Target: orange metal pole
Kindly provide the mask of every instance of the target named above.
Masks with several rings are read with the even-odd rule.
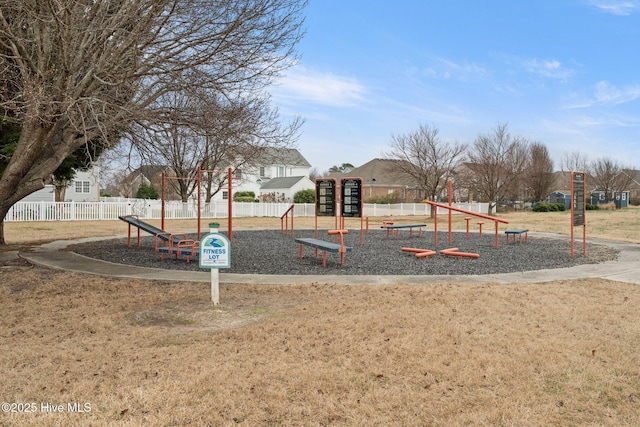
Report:
[[[434,206],[440,207],[467,214],[473,216],[503,223],[508,224],[508,220],[479,213],[443,204],[426,200],[424,202]]]
[[[432,205],[431,205],[434,210],[434,246],[438,247],[438,239],[437,220],[437,207]]]
[[[464,218],[466,222],[466,238],[469,239],[469,222],[471,218],[472,217],[464,217]]]

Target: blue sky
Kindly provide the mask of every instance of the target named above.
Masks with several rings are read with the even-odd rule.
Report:
[[[289,70],[271,93],[285,121],[297,114],[307,119],[297,146],[311,164],[321,171],[346,162],[359,166],[388,150],[392,136],[415,131],[422,124],[438,128],[443,140],[471,144],[479,135],[490,133],[497,125],[507,123],[512,134],[546,144],[559,169],[559,160],[564,154],[579,151],[591,160],[607,157],[631,167],[640,168],[640,0],[399,0],[395,2],[375,0],[311,0],[306,12],[306,35],[299,47],[302,58],[297,66]]]

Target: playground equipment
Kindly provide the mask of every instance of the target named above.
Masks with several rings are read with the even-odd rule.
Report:
[[[510,238],[509,240],[509,236],[513,236],[513,242],[515,243],[516,239],[516,235],[519,236],[519,244],[523,243],[522,242],[522,236],[524,233],[525,237],[525,243],[528,243],[528,229],[513,229],[509,230],[505,231],[506,238],[506,242],[508,245]]]
[[[440,254],[447,255],[445,256],[450,256],[462,258],[465,257],[477,259],[480,255],[476,253],[462,252],[459,251],[459,248],[448,248],[450,249],[446,249],[440,250]]]
[[[587,193],[586,190],[586,176],[585,172],[573,171],[571,175],[570,189],[571,193],[571,222],[570,245],[570,253],[572,260],[574,257],[574,248],[575,234],[574,227],[578,226],[582,226],[582,254],[586,256],[586,208],[585,197]]]
[[[432,250],[426,249],[414,248],[404,247],[400,250],[404,252],[414,253],[416,258],[427,258],[429,257],[437,254],[437,252]]]
[[[285,212],[280,218],[281,222],[281,233],[289,235],[289,215],[291,220],[290,231],[291,237],[294,237],[294,210],[295,206],[293,203]]]
[[[508,224],[508,220],[478,213],[467,210],[454,207],[453,206],[425,200],[424,202],[429,204],[433,207],[434,217],[434,245],[438,246],[437,217],[437,209],[438,207],[454,211],[463,213],[467,215],[493,221],[495,225],[495,247],[499,248],[499,235],[498,233],[499,223]],[[451,236],[452,225],[451,224],[451,219],[449,216],[449,236]],[[451,241],[451,237],[449,237],[449,241]]]
[[[202,169],[198,166],[196,174],[197,184],[197,235],[199,240],[201,237],[201,213],[202,209],[201,204],[201,194],[202,172],[214,172],[216,171]],[[232,192],[232,169],[228,168],[227,172],[228,192],[228,237],[231,242],[233,241],[233,234],[232,219],[233,215]],[[161,186],[161,228],[165,229],[165,194],[166,180],[190,180],[193,178],[168,177],[163,171],[162,175]]]
[[[424,224],[395,224],[389,221],[384,221],[382,228],[386,229],[386,238],[388,239],[391,234],[395,234],[396,241],[399,236],[399,231],[402,229],[409,229],[410,233],[409,237],[412,237],[413,229],[416,228],[418,229],[418,237],[422,237],[422,228],[427,226]]]
[[[165,233],[159,233],[154,236],[154,251],[161,253],[161,260],[164,260],[164,254],[175,254],[176,260],[181,255],[185,255],[187,263],[189,263],[192,257],[198,257],[199,241],[197,240],[188,239],[185,233]]]
[[[128,235],[127,246],[131,247],[131,226],[137,228],[137,245],[140,246],[140,230],[144,231],[154,236],[154,251],[161,253],[161,259],[164,260],[164,254],[174,254],[177,259],[181,255],[186,256],[186,261],[190,263],[191,257],[198,257],[199,241],[188,239],[185,233],[170,233],[139,219],[137,215],[125,215],[118,218],[128,224]]]
[[[326,252],[340,253],[340,265],[344,265],[345,252],[351,252],[352,248],[344,245],[344,240],[343,235],[348,233],[348,230],[344,229],[337,229],[335,230],[328,230],[329,235],[338,235],[340,243],[334,243],[314,238],[295,238],[295,242],[300,243],[299,254],[299,258],[303,259],[303,246],[309,246],[315,248],[315,256],[318,257],[318,250],[322,250],[323,267],[326,267]]]
[[[315,227],[315,237],[318,238],[318,216],[334,216],[336,229],[345,229],[345,218],[360,218],[360,244],[364,244],[364,222],[363,217],[362,178],[342,178],[339,186],[334,178],[325,178],[316,180]],[[340,209],[336,210],[339,205]]]

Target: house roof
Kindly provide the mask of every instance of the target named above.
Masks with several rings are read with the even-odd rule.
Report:
[[[415,186],[415,180],[400,170],[399,164],[403,160],[375,158],[364,164],[352,170],[348,173],[339,176],[357,177],[362,178],[363,182],[368,185],[385,186]],[[332,177],[338,176],[331,174]]]
[[[311,165],[302,155],[297,149],[289,148],[275,148],[269,147],[265,149],[265,153],[263,161],[266,163],[286,165],[292,166],[311,167]]]
[[[124,179],[131,180],[141,175],[145,177],[148,181],[152,181],[154,177],[158,176],[164,171],[168,169],[166,166],[152,165],[142,165],[136,169],[127,175],[128,176]]]
[[[297,183],[306,178],[305,176],[294,176],[292,177],[281,177],[273,178],[265,182],[261,187],[262,190],[266,190],[285,189],[291,188],[297,184]]]

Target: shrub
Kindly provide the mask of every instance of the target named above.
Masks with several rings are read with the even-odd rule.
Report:
[[[554,212],[565,211],[566,209],[565,205],[562,203],[554,203],[540,202],[535,205],[532,209],[535,212]]]
[[[598,210],[600,209],[599,205],[595,204],[591,204],[587,203],[586,206],[586,210]]]
[[[399,203],[400,199],[400,194],[396,191],[395,191],[383,196],[371,196],[366,199],[366,203],[381,204],[390,204]]]
[[[315,203],[315,190],[313,189],[308,189],[304,190],[301,190],[295,193],[293,199],[294,203]]]
[[[159,194],[151,184],[142,183],[138,188],[136,194],[136,198],[145,199],[157,199],[159,198]]]
[[[255,194],[253,191],[239,191],[233,194],[233,201],[238,202],[254,202],[256,201]]]

